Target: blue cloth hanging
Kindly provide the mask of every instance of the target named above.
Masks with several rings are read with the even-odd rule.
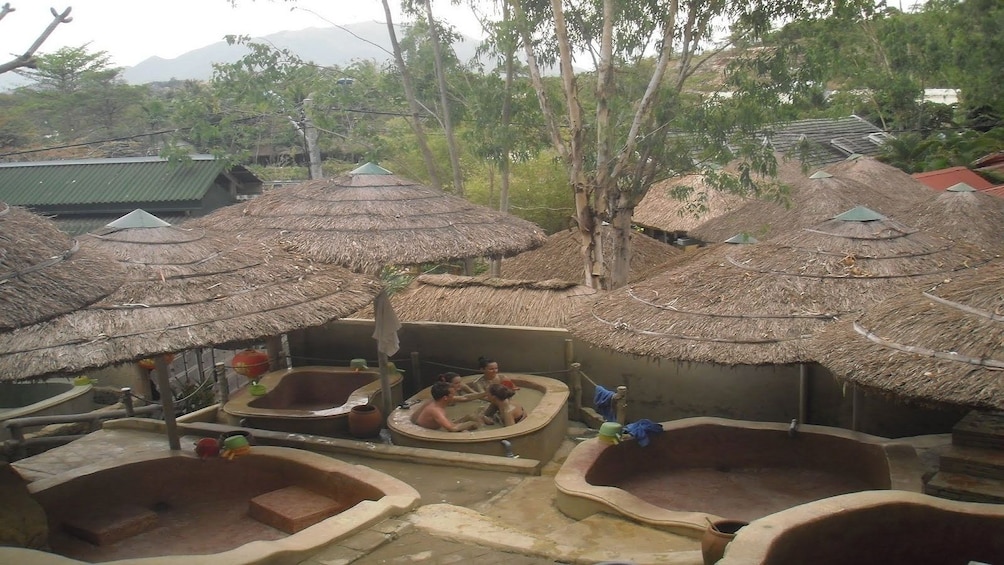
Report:
[[[646,447],[651,441],[650,434],[662,433],[664,431],[661,425],[650,420],[646,419],[641,419],[625,426],[623,432],[635,438],[640,447]]]
[[[616,421],[616,412],[612,400],[615,393],[596,384],[594,398],[594,406],[596,411],[603,417],[605,421]]]

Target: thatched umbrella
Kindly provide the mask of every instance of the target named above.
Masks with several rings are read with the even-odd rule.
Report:
[[[16,328],[40,322],[88,305],[105,297],[121,284],[124,273],[117,263],[99,251],[80,248],[79,243],[58,229],[54,222],[18,207],[12,207],[0,201],[0,332],[7,332]],[[8,376],[0,372],[0,379]]]
[[[520,254],[503,262],[502,273],[505,278],[520,280],[535,280],[558,279],[566,281],[584,281],[583,263],[580,251],[581,241],[578,230],[564,230],[548,237],[543,246]],[[632,233],[630,237],[631,244],[630,281],[638,280],[647,276],[667,262],[678,258],[682,259],[688,257],[682,250],[642,234]],[[605,225],[601,230],[604,249],[613,249],[613,229]],[[613,253],[605,253],[604,257],[609,271]]]
[[[480,276],[474,277],[450,275],[421,275],[404,290],[392,296],[391,302],[400,319],[406,321],[426,321],[465,324],[565,328],[569,312],[577,308],[577,304],[597,293],[592,288],[562,280],[514,280]],[[372,308],[367,308],[356,315],[363,317],[372,316]]]
[[[390,264],[414,264],[475,257],[507,257],[543,244],[546,238],[544,232],[531,222],[472,203],[464,199],[395,175],[369,162],[345,175],[272,190],[246,203],[226,207],[194,221],[193,225],[239,232],[245,236],[276,243],[321,262],[338,264],[359,272],[373,273]],[[375,304],[376,332],[385,414],[389,414],[391,399],[385,359],[397,351],[396,331],[398,323],[384,293],[380,293]]]
[[[1004,251],[1004,199],[977,191],[963,182],[951,187],[918,205],[910,213],[916,217],[917,226],[955,241],[965,242],[980,246],[997,253]]]
[[[508,257],[543,244],[546,238],[544,232],[532,223],[395,175],[373,164],[367,164],[345,175],[272,190],[245,203],[225,207],[185,224],[244,233],[259,238],[270,238],[317,261],[342,265],[355,271],[372,273],[389,264],[414,264],[483,256]]]
[[[0,335],[0,376],[10,379],[37,378],[55,374],[68,374],[151,356],[221,344],[257,340],[304,327],[319,325],[356,311],[380,293],[382,286],[375,280],[332,265],[325,265],[252,241],[241,241],[229,234],[174,227],[138,210],[100,232],[84,236],[81,247],[104,250],[128,270],[128,280],[112,294],[65,315]],[[157,370],[160,389],[167,390],[166,363]],[[164,394],[165,418],[170,417],[170,393]]]
[[[836,377],[880,394],[922,404],[951,404],[975,409],[1004,410],[1004,295],[1001,284],[1004,273],[1004,265],[999,260],[977,269],[973,269],[935,284],[911,288],[869,308],[858,320],[842,322],[829,328],[813,340],[820,363],[829,368]]]
[[[764,240],[784,233],[806,228],[833,217],[855,206],[863,206],[883,212],[904,222],[913,223],[908,211],[911,207],[933,194],[929,191],[901,191],[896,185],[880,182],[866,183],[846,175],[842,169],[813,171],[808,176],[795,171],[790,164],[779,178],[790,187],[789,202],[780,203],[769,200],[751,200],[738,209],[708,221],[692,230],[692,234],[707,241],[720,241],[744,231]],[[868,160],[856,160],[852,163],[868,163]]]
[[[769,241],[750,245],[720,245],[692,263],[598,297],[586,311],[576,313],[569,322],[569,330],[585,341],[626,353],[661,358],[729,364],[781,364],[813,361],[807,340],[830,321],[852,314],[915,281],[941,280],[958,270],[979,265],[988,258],[981,251],[914,230],[866,209],[855,209],[808,229],[780,235]]]
[[[666,232],[689,231],[707,221],[732,211],[743,205],[749,199],[714,189],[708,184],[703,175],[691,174],[659,182],[651,187],[636,207],[632,219],[635,224],[648,228],[652,228]],[[674,197],[674,190],[691,189],[684,199]]]

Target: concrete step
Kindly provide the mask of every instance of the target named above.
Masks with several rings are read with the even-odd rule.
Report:
[[[1004,480],[1004,450],[990,449],[953,445],[941,450],[938,467],[940,471]]]
[[[953,445],[961,446],[1004,449],[1004,412],[972,411],[965,416],[953,427],[952,436]]]
[[[924,489],[925,494],[947,499],[974,502],[999,504],[1004,503],[1004,480],[1000,480],[939,471],[925,484]]]

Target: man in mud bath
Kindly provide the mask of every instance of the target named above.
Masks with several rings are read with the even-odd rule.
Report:
[[[424,401],[412,412],[410,418],[413,423],[425,428],[435,430],[441,429],[452,432],[470,431],[477,428],[478,424],[475,416],[467,415],[452,421],[446,414],[445,408],[452,403],[454,391],[449,383],[440,381],[433,384],[430,390],[432,398]]]

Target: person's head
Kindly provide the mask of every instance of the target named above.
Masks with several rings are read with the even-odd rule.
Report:
[[[484,357],[480,357],[478,361],[479,361],[479,367],[487,377],[493,378],[498,372],[498,364],[495,360],[488,358]]]
[[[489,386],[488,391],[490,396],[500,400],[506,400],[515,395],[515,391],[498,382]]]
[[[452,372],[447,372],[440,374],[437,378],[437,382],[443,382],[449,384],[455,393],[459,389],[462,383],[462,378],[458,373]]]
[[[438,401],[443,398],[450,396],[452,394],[453,390],[449,383],[438,381],[432,385],[430,390],[433,401]]]

